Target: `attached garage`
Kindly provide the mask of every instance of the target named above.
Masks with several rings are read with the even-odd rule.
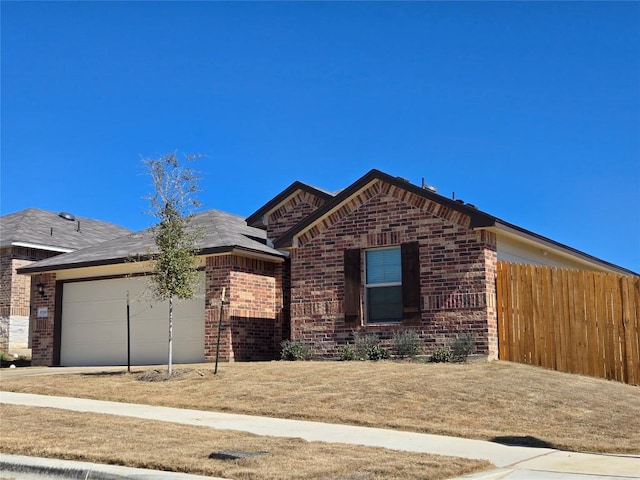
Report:
[[[153,301],[148,289],[148,277],[130,277],[100,280],[63,282],[60,342],[60,366],[127,365],[127,291],[129,296],[131,365],[167,364],[168,354],[168,302]],[[205,322],[204,275],[202,274],[200,293],[192,300],[174,303],[173,330],[173,363],[195,363],[204,361]]]
[[[127,291],[130,299],[131,365],[166,365],[168,358],[168,302],[153,302],[148,287],[149,275],[155,267],[147,255],[155,249],[154,230],[148,229],[96,245],[43,260],[19,269],[18,273],[30,275],[35,288],[32,294],[32,364],[54,366],[119,366],[127,364]],[[213,361],[217,358],[224,361],[267,360],[277,358],[283,330],[284,289],[285,254],[269,246],[264,230],[248,226],[244,218],[224,212],[210,210],[191,217],[189,225],[203,234],[195,263],[200,273],[200,286],[194,300],[174,303],[173,363],[196,363]],[[219,300],[225,290],[225,307],[221,319]]]

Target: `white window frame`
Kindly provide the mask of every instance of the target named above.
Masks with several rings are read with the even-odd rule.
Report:
[[[365,296],[364,301],[364,325],[396,325],[403,322],[401,317],[398,321],[386,322],[369,322],[369,290],[374,288],[399,286],[402,287],[402,276],[399,282],[389,282],[368,284],[367,279],[368,278],[367,271],[368,264],[367,257],[367,252],[377,250],[397,250],[402,262],[401,251],[401,245],[396,245],[387,247],[369,248],[364,250],[364,292]],[[402,264],[400,266],[402,269]]]

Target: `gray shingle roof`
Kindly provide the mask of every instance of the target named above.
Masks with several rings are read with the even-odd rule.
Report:
[[[230,251],[234,249],[277,257],[284,257],[285,254],[274,249],[266,244],[266,233],[262,230],[247,225],[243,217],[215,210],[209,210],[193,216],[189,227],[202,229],[203,237],[197,245],[203,254]],[[144,255],[152,251],[154,244],[154,238],[152,228],[133,233],[86,248],[47,259],[20,269],[18,273],[33,273],[91,266],[121,263],[131,256]]]
[[[72,221],[62,218],[59,214],[35,208],[30,208],[22,211],[0,217],[0,246],[9,246],[16,243],[27,243],[44,249],[63,250],[75,250],[93,245],[127,234],[131,231],[112,223],[81,217],[77,217]]]

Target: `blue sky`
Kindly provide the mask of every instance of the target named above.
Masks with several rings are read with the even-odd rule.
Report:
[[[423,178],[448,197],[451,193],[502,219],[635,271],[640,267],[640,2],[411,2],[257,2],[2,2],[1,7],[1,214],[35,207],[106,220],[137,230],[151,225],[143,198],[152,191],[140,160],[174,151],[207,155],[196,165],[203,175],[200,198],[206,206],[248,216],[296,179],[331,191],[343,188],[373,168],[420,183]]]

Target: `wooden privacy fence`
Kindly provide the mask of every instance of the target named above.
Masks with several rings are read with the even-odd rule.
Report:
[[[536,365],[556,370],[605,378],[640,386],[640,277],[530,265],[515,264],[500,260],[497,271],[497,292],[499,359]]]

